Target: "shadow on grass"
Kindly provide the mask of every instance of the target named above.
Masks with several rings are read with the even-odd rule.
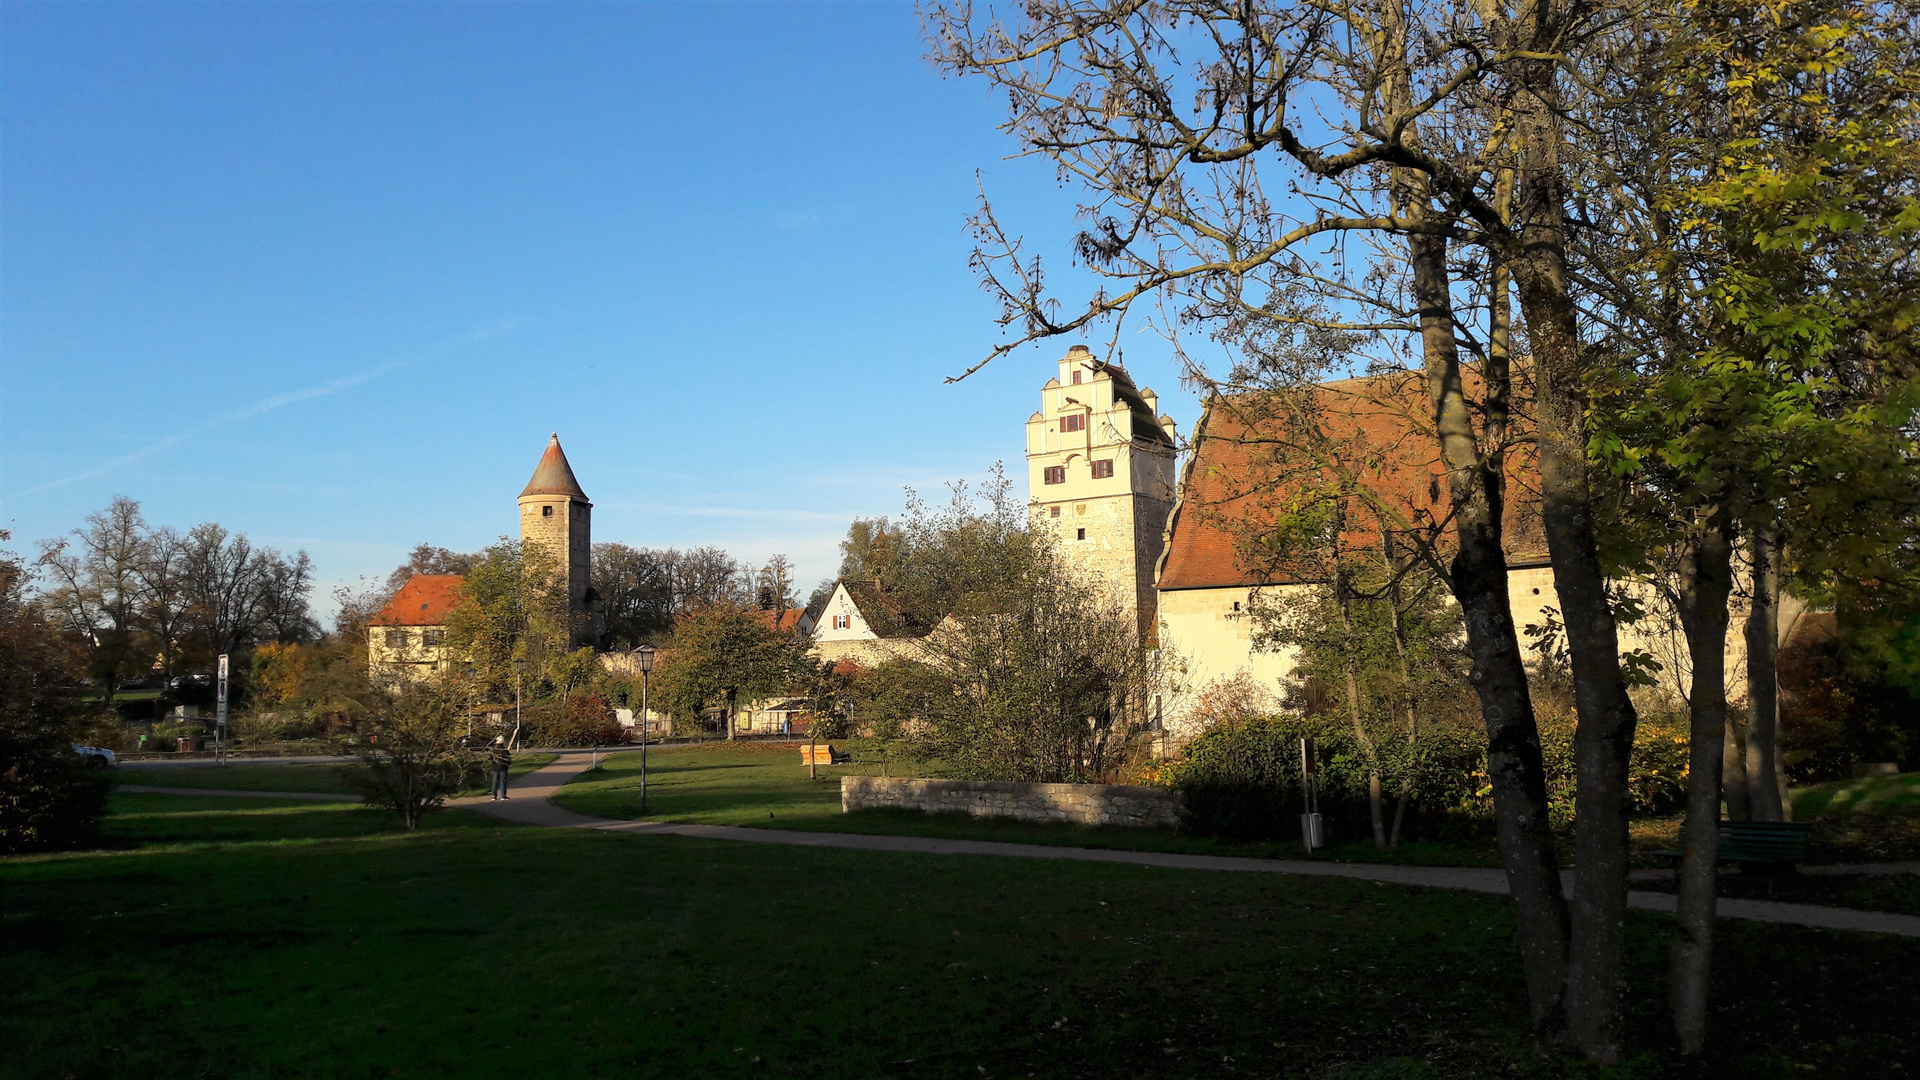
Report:
[[[109,794],[108,811],[102,827],[102,847],[121,850],[174,845],[224,844],[323,840],[402,833],[406,831],[395,813],[353,802],[327,803],[184,796],[115,792]],[[498,827],[498,823],[467,813],[445,811],[428,814],[419,827],[426,831]]]

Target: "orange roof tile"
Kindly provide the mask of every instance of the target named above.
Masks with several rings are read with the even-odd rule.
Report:
[[[806,608],[790,608],[778,611],[770,610],[760,610],[753,612],[754,616],[776,632],[790,633],[795,631],[807,613]]]
[[[1312,579],[1312,572],[1279,564],[1261,565],[1254,544],[1277,514],[1344,473],[1385,505],[1388,528],[1400,533],[1409,523],[1429,533],[1450,514],[1449,492],[1438,454],[1424,382],[1417,374],[1395,374],[1321,384],[1309,399],[1261,395],[1224,396],[1210,402],[1199,424],[1157,578],[1161,590],[1225,587]],[[1530,455],[1518,450],[1509,454],[1505,530],[1509,566],[1543,565],[1546,549]],[[1344,539],[1351,548],[1379,550],[1382,519],[1357,499],[1350,501]],[[1433,540],[1444,551],[1453,535],[1449,524]]]
[[[440,626],[446,623],[448,613],[459,599],[459,589],[464,579],[462,575],[414,575],[379,612],[370,618],[369,624],[381,626]]]

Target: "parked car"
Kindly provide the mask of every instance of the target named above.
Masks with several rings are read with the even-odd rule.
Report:
[[[72,749],[84,759],[89,767],[96,768],[106,768],[115,765],[117,761],[117,756],[112,750],[104,748],[74,744]]]

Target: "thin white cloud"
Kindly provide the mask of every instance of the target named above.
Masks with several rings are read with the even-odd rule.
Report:
[[[145,446],[74,474],[26,489],[21,495],[31,494],[99,476],[160,453],[216,428],[295,404],[333,395],[358,386],[395,370],[436,359],[501,335],[523,324],[527,320],[513,320],[493,326],[479,328],[439,342],[418,354],[378,365],[319,385],[280,393],[222,413],[195,427],[174,433]]]

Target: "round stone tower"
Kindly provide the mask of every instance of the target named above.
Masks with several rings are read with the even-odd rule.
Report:
[[[574,475],[555,432],[552,436],[532,477],[518,498],[522,547],[546,549],[565,576],[570,609],[577,627],[576,636],[584,639],[591,636],[590,582],[589,575],[591,545],[590,524],[591,504]]]

